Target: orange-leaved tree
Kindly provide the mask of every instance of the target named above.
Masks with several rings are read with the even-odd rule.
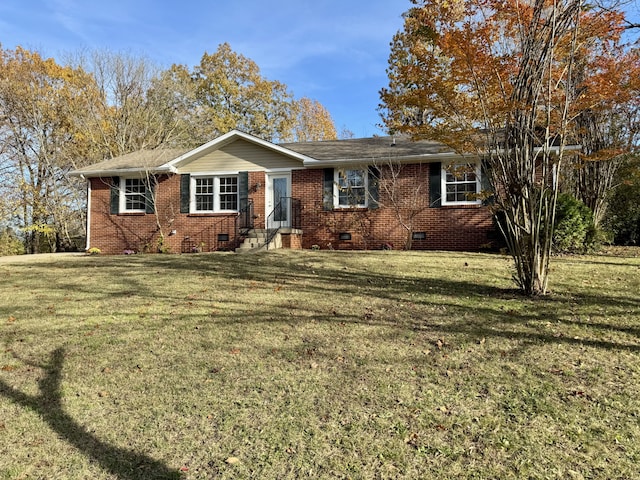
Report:
[[[547,293],[550,255],[560,174],[563,161],[577,149],[576,120],[581,110],[580,85],[586,80],[581,77],[580,62],[597,37],[613,43],[619,41],[619,12],[588,10],[583,0],[413,0],[414,6],[406,12],[404,29],[396,34],[392,43],[388,69],[389,87],[381,91],[384,122],[391,131],[407,133],[415,137],[438,140],[461,154],[482,159],[491,184],[495,210],[500,212],[499,221],[515,265],[514,279],[520,289],[531,296]]]

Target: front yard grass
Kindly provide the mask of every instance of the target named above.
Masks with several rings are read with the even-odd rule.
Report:
[[[512,289],[509,257],[467,253],[278,251],[255,255],[209,254],[62,258],[48,263],[0,263],[0,478],[131,479],[162,478],[519,478],[635,478],[640,460],[640,258],[634,249],[595,256],[554,258],[550,297],[526,299]]]

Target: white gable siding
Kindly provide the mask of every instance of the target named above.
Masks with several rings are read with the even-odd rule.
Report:
[[[259,171],[286,168],[302,168],[302,162],[243,140],[237,140],[219,149],[206,154],[179,168],[179,173],[193,173],[216,172]]]

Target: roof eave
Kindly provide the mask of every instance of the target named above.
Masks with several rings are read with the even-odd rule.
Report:
[[[441,161],[450,161],[466,159],[473,157],[477,157],[477,155],[463,155],[452,152],[447,153],[427,154],[392,157],[376,157],[362,158],[336,159],[320,160],[312,159],[304,163],[304,167],[331,167],[349,165],[383,165],[391,163],[433,163]]]
[[[94,170],[76,170],[69,172],[69,175],[86,178],[104,177],[125,175],[148,174],[177,173],[177,168],[170,166],[163,165],[158,167],[151,167],[143,168],[139,167],[131,168],[114,169]]]

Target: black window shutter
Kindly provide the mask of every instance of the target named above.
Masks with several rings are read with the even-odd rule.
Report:
[[[110,195],[110,212],[113,216],[119,214],[120,186],[120,177],[115,176],[111,178]]]
[[[439,162],[429,164],[429,201],[430,207],[441,207],[442,203],[441,180],[441,174],[442,164]]]
[[[190,174],[181,174],[180,183],[180,213],[189,213],[190,205]]]
[[[323,210],[333,210],[334,204],[334,198],[333,194],[334,186],[334,168],[324,168],[323,185]]]
[[[370,209],[377,209],[379,206],[379,188],[378,190],[380,175],[380,170],[373,166],[369,166],[368,177],[368,185],[369,201],[368,205]]]
[[[157,181],[154,176],[150,176],[145,183],[145,212],[148,214],[153,214],[155,211],[155,198]]]
[[[248,202],[249,190],[248,171],[240,171],[238,177],[238,181],[239,203],[239,208],[240,210],[246,207]]]
[[[489,166],[486,161],[482,161],[481,166],[481,176],[480,180],[481,186],[481,192],[484,198],[483,199],[482,204],[486,206],[494,204],[495,200],[495,195],[489,195],[489,192],[493,192],[493,188],[491,184],[489,173]]]

